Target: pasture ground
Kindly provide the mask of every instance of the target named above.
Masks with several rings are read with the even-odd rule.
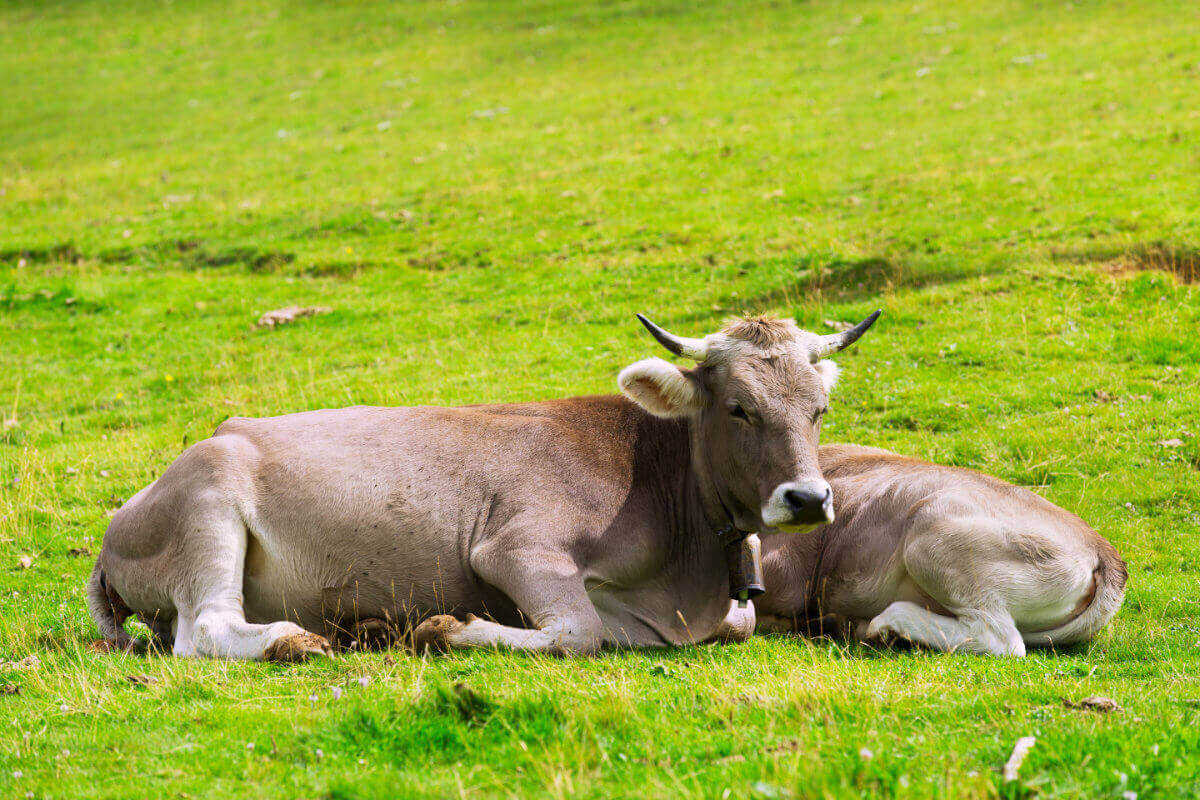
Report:
[[[1200,174],[1200,7],[1190,2],[694,2],[540,3],[7,2],[0,4],[0,653],[0,677],[0,796],[9,797],[887,797],[1146,797],[1200,795],[1200,301],[1196,174]],[[1128,598],[1115,624],[1090,646],[1011,661],[763,637],[742,645],[606,654],[586,662],[486,652],[431,658],[365,653],[296,667],[94,654],[82,587],[93,560],[110,511],[228,415],[268,415],[326,406],[511,401],[610,391],[621,366],[657,352],[632,315],[643,310],[679,333],[701,335],[740,310],[785,312],[816,331],[828,320],[857,320],[879,305],[887,316],[841,363],[845,370],[824,435],[996,473],[1081,514],[1117,545],[1131,567]],[[252,327],[260,313],[291,304],[330,306],[332,312],[269,331]],[[1038,737],[1016,783],[1003,785],[998,771],[1018,737]],[[1107,715],[1064,706],[1097,693],[1124,707]]]

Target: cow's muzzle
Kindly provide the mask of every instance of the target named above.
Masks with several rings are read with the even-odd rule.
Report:
[[[762,511],[763,522],[768,526],[789,531],[804,529],[810,531],[812,527],[833,522],[834,514],[831,486],[824,480],[783,483],[775,489]]]

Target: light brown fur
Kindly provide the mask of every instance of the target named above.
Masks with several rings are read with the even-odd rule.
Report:
[[[818,414],[828,402],[828,372],[814,366],[815,355],[837,350],[847,339],[839,333],[822,338],[794,327],[748,322],[748,326],[791,331],[787,353],[776,354],[717,335],[710,349],[715,358],[686,371],[661,360],[641,361],[622,372],[620,384],[636,402],[613,396],[465,407],[360,407],[222,422],[212,437],[187,449],[163,475],[124,505],[110,522],[89,588],[91,611],[106,638],[126,637],[106,588],[141,617],[160,620],[178,655],[290,659],[330,651],[325,639],[366,619],[394,620],[415,630],[419,645],[466,647],[515,647],[546,652],[588,653],[603,645],[647,646],[702,641],[725,627],[744,628],[744,619],[732,619],[723,553],[714,531],[733,521],[744,530],[759,530],[767,519],[796,530],[811,528],[796,498],[814,485],[829,493],[817,467]],[[438,615],[470,613],[488,617],[452,624]],[[744,405],[753,420],[733,416],[733,403]],[[675,345],[671,335],[658,329],[655,337]]]
[[[768,592],[757,604],[761,615],[777,628],[783,618],[799,629],[825,614],[848,620],[861,637],[902,636],[936,648],[1023,656],[1026,646],[1068,645],[1092,636],[1116,614],[1124,594],[1127,570],[1113,547],[1082,520],[1027,490],[972,470],[940,466],[871,448],[831,444],[820,448],[820,466],[832,485],[839,518],[807,538],[768,537],[764,542],[764,568]]]

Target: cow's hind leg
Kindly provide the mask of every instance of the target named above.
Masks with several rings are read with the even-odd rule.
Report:
[[[983,612],[963,612],[956,618],[941,615],[913,602],[896,601],[867,624],[864,636],[867,640],[884,639],[891,635],[940,651],[1003,656],[1023,656],[1025,652],[1024,644],[1011,618],[1001,614],[990,614]]]
[[[937,605],[899,601],[893,603],[870,623],[867,632],[890,632],[916,643],[937,649],[1003,656],[1025,656],[1025,645],[1001,592],[996,589],[1012,577],[1007,559],[1008,537],[1003,526],[988,517],[956,518],[935,514],[931,519],[917,519],[908,535],[903,551],[903,562],[906,571],[921,593]]]
[[[174,652],[178,655],[192,655],[236,659],[267,660],[289,662],[303,660],[311,655],[331,655],[332,651],[327,640],[290,622],[283,621],[266,624],[251,624],[246,620],[243,608],[243,576],[248,534],[240,515],[232,508],[217,508],[214,513],[205,514],[190,531],[183,565],[187,580],[176,598],[179,620],[175,629]]]

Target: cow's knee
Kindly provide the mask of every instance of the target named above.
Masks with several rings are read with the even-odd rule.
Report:
[[[1025,644],[1018,630],[1012,622],[987,613],[974,614],[967,612],[959,615],[966,627],[972,640],[976,644],[977,652],[995,656],[1025,657],[1026,653]]]
[[[602,645],[602,630],[578,623],[563,623],[561,627],[551,628],[545,631],[551,638],[552,643],[549,649],[554,654],[567,656],[582,655],[592,655],[599,651]]]
[[[724,643],[736,643],[748,641],[755,632],[757,620],[755,610],[752,603],[748,603],[746,607],[741,609],[736,602],[731,601],[730,609],[726,616],[718,625],[709,641]]]

